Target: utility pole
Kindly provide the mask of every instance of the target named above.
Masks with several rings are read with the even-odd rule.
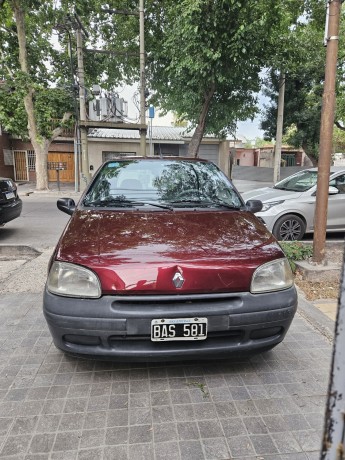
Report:
[[[84,69],[83,58],[82,35],[82,28],[79,20],[77,18],[78,26],[76,30],[77,48],[78,77],[79,87],[79,102],[80,122],[86,121],[86,106],[85,95],[86,93],[85,88]],[[81,168],[80,185],[81,191],[85,189],[90,179],[89,166],[88,151],[87,128],[81,124],[80,127],[81,149],[82,156],[81,161]]]
[[[278,108],[277,121],[276,138],[274,158],[274,173],[273,182],[274,184],[280,180],[281,153],[282,144],[283,124],[284,103],[285,89],[285,73],[281,71],[280,73],[279,82]]]
[[[322,103],[321,121],[319,151],[318,174],[316,200],[316,205],[314,219],[313,260],[320,265],[324,261],[325,255],[325,247],[328,201],[328,196],[331,156],[332,152],[332,142],[335,113],[335,93],[336,71],[338,51],[339,28],[341,5],[341,0],[328,0],[327,16],[328,24],[328,30],[326,30],[326,47],[327,45],[324,89]]]
[[[139,10],[140,46],[140,125],[146,125],[146,112],[145,89],[145,84],[146,86],[145,77],[145,55],[144,32],[144,0],[140,0],[139,6]],[[147,129],[140,128],[140,153],[142,156],[146,156],[146,137]]]

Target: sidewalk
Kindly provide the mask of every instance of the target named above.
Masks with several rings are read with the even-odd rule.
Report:
[[[36,257],[16,265],[9,261],[0,262],[0,334],[0,458],[11,460],[212,460],[259,460],[318,460],[321,443],[328,386],[333,322],[299,294],[299,308],[285,340],[272,351],[247,358],[236,356],[226,360],[198,361],[170,363],[121,363],[84,359],[68,356],[55,348],[42,313],[42,298],[48,261],[53,248],[49,248]],[[6,262],[12,264],[11,269],[5,267]]]
[[[62,182],[58,185],[57,182],[49,182],[49,190],[44,190],[40,191],[36,190],[36,182],[17,182],[19,196],[27,195],[32,194],[44,195],[55,196],[80,196],[81,192],[76,191],[74,183],[70,183]]]

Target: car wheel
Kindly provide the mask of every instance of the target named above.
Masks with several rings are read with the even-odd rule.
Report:
[[[303,238],[305,231],[305,224],[303,220],[299,216],[291,214],[282,216],[278,219],[273,228],[272,234],[276,237],[278,241],[300,240]]]

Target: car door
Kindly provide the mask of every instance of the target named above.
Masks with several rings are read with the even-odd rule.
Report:
[[[332,231],[340,230],[345,230],[345,171],[337,175],[330,180],[330,186],[336,187],[339,191],[339,193],[334,195],[329,195],[328,203],[327,226],[327,230]]]

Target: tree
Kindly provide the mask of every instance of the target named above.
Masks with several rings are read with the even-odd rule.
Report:
[[[309,3],[308,13],[297,26],[295,32],[295,51],[286,62],[286,89],[284,115],[284,141],[296,147],[302,147],[313,163],[317,165],[319,146],[322,98],[324,77],[325,55],[325,49],[323,45],[324,25],[326,12],[324,2],[315,1]],[[278,89],[278,77],[276,67],[268,72],[263,92],[271,102],[265,106],[262,116],[261,127],[265,132],[265,138],[270,139],[275,138]],[[342,83],[344,53],[340,52],[338,71],[339,75],[337,93],[337,111],[335,124],[341,128],[345,119],[345,106],[344,89]]]
[[[316,85],[315,76],[307,71],[301,69],[293,75],[286,73],[286,82],[284,116],[284,142],[297,147],[302,147],[308,156],[316,161],[318,154],[318,150],[320,127],[320,120],[322,97],[322,86],[323,70],[319,71],[319,83]],[[266,106],[261,123],[261,127],[265,132],[265,139],[271,139],[275,137],[277,116],[277,103],[278,85],[279,77],[276,72],[272,71],[268,79],[267,77],[264,95],[271,98],[271,105]]]
[[[91,0],[87,2],[63,0],[59,3],[52,0],[41,2],[34,0],[0,0],[0,51],[2,82],[0,89],[0,122],[6,130],[25,139],[30,139],[36,155],[36,165],[37,189],[48,189],[47,155],[51,142],[59,136],[64,128],[72,122],[72,114],[76,112],[74,91],[77,80],[73,71],[76,67],[74,50],[75,46],[74,29],[81,26],[76,22],[75,11],[82,12],[82,20],[90,31],[89,40],[86,44],[95,46],[101,39],[109,37],[111,33],[109,14],[102,12],[102,3],[96,0]],[[133,76],[136,64],[128,57],[120,68],[119,61],[114,54],[87,53],[85,60],[85,69],[87,88],[93,83],[100,83],[102,74],[105,87],[114,87],[123,77],[123,72],[127,72],[128,80]],[[127,41],[127,47],[123,52],[130,50],[135,44],[136,36]],[[67,55],[67,45],[71,45],[72,57]]]
[[[260,71],[274,53],[274,45],[269,36],[278,25],[284,9],[295,8],[296,1],[292,2],[261,1],[255,0],[237,1],[183,0],[179,2],[172,0],[148,2],[147,23],[148,81],[153,91],[152,102],[157,104],[166,111],[173,110],[182,118],[188,119],[192,127],[196,127],[189,149],[189,154],[196,156],[204,131],[222,135],[234,129],[236,121],[253,117],[257,111],[257,94],[260,88]]]
[[[54,139],[59,136],[72,114],[73,107],[67,93],[61,88],[48,89],[49,61],[56,53],[48,38],[52,31],[52,26],[49,21],[53,14],[52,2],[45,2],[41,8],[38,1],[10,0],[0,2],[1,12],[1,35],[0,40],[3,81],[0,92],[0,121],[7,130],[22,137],[30,139],[36,154],[37,189],[48,189],[47,158],[49,146]],[[54,129],[52,122],[53,118],[60,119]],[[30,44],[30,52],[28,52],[28,40]]]

